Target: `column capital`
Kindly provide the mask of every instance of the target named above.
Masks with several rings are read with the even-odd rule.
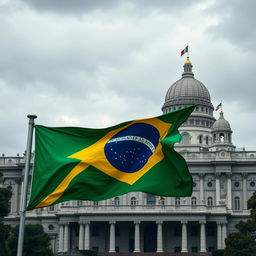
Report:
[[[248,177],[248,173],[244,173],[243,171],[242,176],[242,178],[245,179]]]
[[[108,224],[116,224],[116,221],[112,220],[108,222],[110,223]]]
[[[80,222],[79,220],[79,224],[90,224],[90,221],[85,220],[81,220]]]
[[[221,174],[222,173],[216,172],[215,175],[216,178],[220,178]]]
[[[137,220],[133,222],[135,223],[133,224],[140,224],[142,222]]]
[[[188,224],[188,221],[186,220],[181,220],[181,224]]]
[[[156,224],[163,224],[163,221],[162,220],[158,220],[157,219]]]
[[[206,224],[206,220],[200,220],[199,223],[202,224]]]
[[[61,221],[60,220],[59,225],[69,225],[69,222],[65,221]]]
[[[231,178],[232,177],[232,173],[231,172],[227,172],[226,174],[227,178]]]
[[[203,179],[205,175],[205,173],[199,173],[198,175],[200,179]]]

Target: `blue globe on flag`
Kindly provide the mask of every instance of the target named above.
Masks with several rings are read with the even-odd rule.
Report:
[[[136,123],[126,128],[118,133],[109,140],[105,145],[104,150],[106,157],[111,164],[116,168],[121,171],[128,173],[133,173],[139,171],[147,162],[150,156],[154,153],[157,146],[159,142],[160,135],[158,131],[154,126],[144,123]]]

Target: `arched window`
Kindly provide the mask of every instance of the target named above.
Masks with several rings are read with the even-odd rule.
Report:
[[[199,144],[202,144],[202,135],[199,135]]]
[[[214,134],[213,137],[214,142],[216,142],[216,134]]]
[[[55,211],[55,205],[51,205],[50,207],[49,205],[49,211]]]
[[[77,200],[77,206],[80,207],[82,206],[82,200]]]
[[[209,142],[209,137],[207,135],[206,139],[206,143],[208,146]]]
[[[175,200],[175,206],[180,206],[180,197],[176,197]]]
[[[240,199],[237,195],[235,198],[235,209],[236,211],[240,210]]]
[[[117,207],[120,205],[120,198],[119,197],[115,197],[114,200],[114,206]]]
[[[211,207],[212,205],[213,207],[213,198],[212,197],[208,197],[207,201],[207,205]]]
[[[224,133],[221,133],[220,136],[220,142],[224,142]]]
[[[191,202],[192,206],[196,206],[197,202],[197,201],[196,197],[192,197],[191,200]]]
[[[164,206],[165,204],[165,198],[164,197],[160,197],[159,201],[160,205]]]
[[[147,197],[147,205],[155,205],[156,203],[156,197],[154,195],[148,194]]]
[[[187,144],[186,145],[190,143],[190,137],[189,133],[185,132],[182,134],[182,139],[181,143],[183,144]]]
[[[94,207],[98,207],[99,206],[99,202],[97,201],[93,201],[93,205]]]
[[[131,206],[134,207],[135,207],[136,203],[136,197],[132,197],[131,200]]]

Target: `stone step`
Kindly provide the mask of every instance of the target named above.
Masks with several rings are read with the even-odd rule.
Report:
[[[142,252],[140,253],[98,253],[98,256],[209,256],[212,254],[208,253],[170,253],[166,252],[160,253],[150,252],[148,253]]]

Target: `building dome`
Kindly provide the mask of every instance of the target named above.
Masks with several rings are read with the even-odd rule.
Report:
[[[165,98],[165,102],[181,103],[185,104],[183,103],[194,105],[202,104],[207,105],[211,104],[211,101],[209,92],[205,86],[201,82],[196,79],[192,77],[184,77],[174,83],[168,90]]]
[[[184,71],[182,75],[182,78],[177,81],[171,85],[166,94],[164,107],[167,106],[180,104],[193,105],[201,105],[208,106],[212,108],[211,100],[209,91],[208,90],[203,83],[198,80],[194,78],[194,74],[192,72],[192,65],[188,57],[187,60],[184,65]]]
[[[213,131],[228,131],[226,130],[230,131],[231,129],[231,127],[229,123],[224,117],[222,110],[220,113],[220,116],[218,120],[214,122],[213,127]]]

